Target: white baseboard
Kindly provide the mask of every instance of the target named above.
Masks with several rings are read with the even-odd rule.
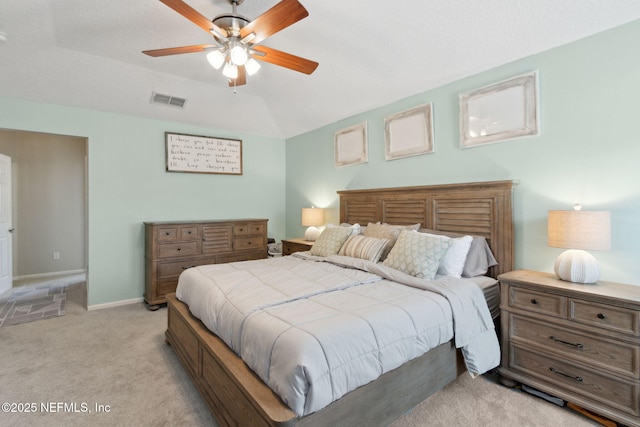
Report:
[[[87,310],[90,311],[103,309],[110,308],[127,305],[136,304],[144,301],[144,297],[138,297],[140,298],[135,298],[127,300],[124,300],[107,303],[91,305],[87,307]]]
[[[27,275],[19,276],[14,276],[12,280],[22,280],[26,279],[28,280],[33,279],[37,279],[53,277],[76,274],[86,274],[86,269],[81,269],[79,270],[73,270],[57,272],[44,273]]]

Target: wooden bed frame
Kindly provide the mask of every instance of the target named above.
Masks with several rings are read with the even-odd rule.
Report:
[[[210,408],[220,426],[323,426],[386,425],[452,381],[465,371],[464,360],[451,341],[444,344],[351,392],[319,411],[303,417],[297,417],[266,384],[261,381],[228,346],[191,315],[186,305],[170,294],[168,299],[168,326],[166,337]],[[443,185],[340,191],[340,222],[365,224],[379,221],[394,224],[410,224],[421,223],[421,227],[435,230],[485,236],[499,264],[488,273],[493,277],[513,269],[512,194],[515,181],[498,181]]]

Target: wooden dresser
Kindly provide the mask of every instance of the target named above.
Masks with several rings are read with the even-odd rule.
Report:
[[[239,219],[231,220],[173,222],[145,222],[145,289],[144,298],[150,309],[154,310],[164,303],[166,294],[175,292],[179,275],[185,269],[199,265],[222,263],[267,258],[267,219]]]
[[[559,280],[553,274],[522,270],[500,275],[501,297],[502,360],[499,371],[503,385],[511,386],[522,383],[582,407],[628,426],[640,426],[640,287],[600,281],[595,284],[577,284]]]

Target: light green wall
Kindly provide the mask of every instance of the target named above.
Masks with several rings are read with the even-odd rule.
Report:
[[[269,218],[269,235],[280,239],[284,233],[285,144],[283,140],[229,132],[221,130],[138,118],[83,109],[50,105],[0,97],[0,128],[23,130],[88,137],[88,304],[92,306],[142,297],[144,287],[144,254],[143,221],[239,218],[248,217]],[[243,176],[237,176],[165,172],[164,131],[243,139]]]
[[[612,251],[594,253],[600,263],[603,280],[640,284],[640,139],[637,126],[640,115],[640,58],[637,47],[640,40],[640,20],[630,24],[446,85],[287,140],[287,178],[286,187],[287,237],[301,236],[304,230],[300,223],[300,208],[312,205],[329,208],[327,222],[337,222],[339,217],[337,190],[512,179],[521,181],[514,192],[515,246],[516,267],[553,272],[553,262],[561,250],[547,246],[546,227],[547,210],[570,209],[574,203],[582,203],[585,209],[609,209],[612,214]],[[459,149],[458,112],[458,94],[534,70],[538,70],[541,135],[463,150]],[[432,101],[434,110],[435,153],[386,162],[384,158],[384,118],[389,115]],[[369,161],[365,164],[335,168],[333,160],[333,132],[364,121],[368,124]]]

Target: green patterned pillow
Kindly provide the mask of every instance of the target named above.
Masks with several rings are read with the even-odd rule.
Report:
[[[451,239],[445,236],[441,236],[426,234],[405,230],[400,233],[396,242],[383,264],[384,265],[395,269],[416,277],[432,279],[434,278],[438,269],[440,260],[448,250],[452,243]]]
[[[331,227],[325,229],[320,235],[310,250],[310,254],[312,255],[325,257],[331,255],[336,255],[344,243],[351,234],[353,229],[345,227]]]

